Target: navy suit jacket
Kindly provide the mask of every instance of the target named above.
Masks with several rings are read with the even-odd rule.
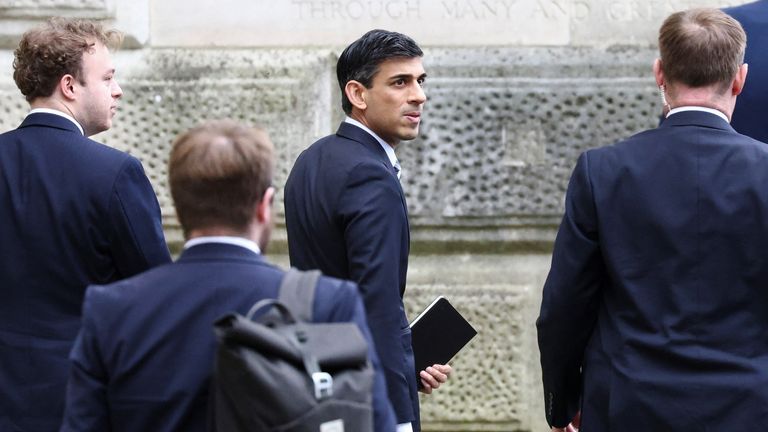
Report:
[[[187,248],[175,263],[159,267],[129,279],[105,286],[89,286],[83,308],[83,326],[71,355],[72,367],[67,393],[67,403],[62,431],[186,431],[205,431],[209,386],[216,350],[213,322],[224,314],[234,311],[245,315],[252,305],[265,298],[276,298],[284,272],[268,263],[259,255],[243,247],[219,243],[207,243]],[[374,412],[376,431],[389,432],[395,429],[394,416],[388,401],[382,371],[373,349],[362,302],[354,283],[323,277],[318,282],[313,308],[313,320],[317,322],[356,322],[369,344],[369,354],[376,371],[374,386]]]
[[[765,111],[768,104],[768,58],[765,54],[768,50],[768,0],[761,0],[748,4],[724,9],[724,11],[740,22],[747,35],[747,43],[745,57],[745,62],[749,64],[748,74],[745,86],[742,93],[738,96],[731,123],[735,130],[763,142],[768,142],[768,121],[766,121]]]
[[[768,146],[734,131],[725,120],[706,112],[683,112],[669,116],[659,128],[641,133],[612,146],[586,151],[579,159],[568,186],[565,214],[556,239],[551,269],[544,287],[540,316],[537,322],[547,418],[551,425],[563,427],[580,408],[582,431],[744,431],[768,422],[768,190]]]
[[[60,426],[68,367],[67,357],[80,325],[81,303],[88,283],[106,283],[130,276],[159,264],[170,262],[170,256],[163,236],[160,211],[157,199],[139,161],[125,153],[85,138],[74,123],[58,115],[39,113],[28,115],[18,129],[0,135],[0,431],[52,431]]]
[[[398,423],[412,422],[418,431],[418,395],[409,324],[403,306],[402,298],[405,288],[409,248],[409,229],[406,203],[402,189],[386,153],[373,136],[353,124],[342,123],[336,134],[323,138],[306,149],[295,162],[285,186],[285,214],[291,265],[301,269],[320,269],[324,274],[356,281],[363,296],[369,325],[386,374],[388,393],[394,407]]]

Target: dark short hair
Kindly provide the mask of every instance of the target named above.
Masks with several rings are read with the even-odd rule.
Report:
[[[83,53],[91,51],[97,42],[111,48],[119,47],[123,37],[121,33],[115,30],[105,30],[100,23],[88,20],[55,17],[50,19],[40,26],[24,33],[18,47],[14,52],[13,77],[17,86],[29,103],[39,97],[47,97],[52,95],[56,86],[64,75],[69,74],[83,84],[82,63]]]
[[[384,61],[395,58],[413,58],[423,56],[423,52],[413,39],[403,34],[379,29],[375,29],[368,32],[348,46],[341,54],[338,60],[336,70],[342,98],[342,108],[346,114],[351,114],[352,106],[345,92],[345,87],[348,82],[353,80],[361,83],[367,88],[371,87],[373,78],[378,71],[379,65]]]
[[[718,9],[708,8],[697,8],[672,14],[663,23],[659,32],[659,46],[662,70],[666,80],[672,83],[678,82],[694,88],[721,84],[721,90],[728,87],[743,62],[746,44],[746,35],[739,22]]]
[[[253,217],[255,207],[271,184],[274,167],[273,146],[266,133],[260,129],[246,126],[229,119],[206,122],[180,135],[174,142],[169,159],[168,175],[170,189],[178,219],[186,236],[194,229],[226,227],[238,232],[245,232]]]

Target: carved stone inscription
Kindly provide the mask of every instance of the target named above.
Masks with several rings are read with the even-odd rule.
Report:
[[[188,8],[185,0],[152,1],[154,27],[152,39],[155,44],[166,46],[226,46],[345,45],[372,28],[384,28],[403,32],[410,35],[423,45],[448,46],[489,45],[600,45],[611,43],[646,45],[655,41],[655,33],[662,19],[674,11],[696,6],[720,7],[744,2],[741,0],[290,0],[275,2],[268,0],[199,2],[195,8]],[[178,10],[185,10],[185,14],[178,14]]]
[[[253,0],[245,5],[234,0],[222,0],[205,4],[182,15],[177,13],[184,0],[167,0],[162,2],[153,2],[153,17],[155,21],[153,41],[161,45],[287,45],[345,45],[372,28],[385,28],[409,34],[423,45],[494,45],[511,44],[561,45],[568,44],[570,0],[291,0],[283,2],[274,2],[267,0]]]

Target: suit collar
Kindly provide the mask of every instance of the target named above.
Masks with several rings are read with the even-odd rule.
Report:
[[[360,143],[370,151],[376,155],[378,159],[386,163],[388,167],[393,166],[385,151],[380,144],[374,137],[364,130],[350,123],[342,122],[339,127],[336,134],[340,136]]]
[[[730,124],[715,114],[699,111],[683,111],[670,116],[663,121],[660,127],[664,128],[668,127],[685,126],[699,126],[735,132],[735,131]]]
[[[34,112],[27,115],[26,117],[19,127],[22,128],[33,126],[38,126],[51,127],[63,130],[75,132],[76,133],[82,135],[82,133],[78,126],[68,119],[60,115],[42,112]]]
[[[248,261],[255,263],[266,263],[263,257],[246,248],[232,244],[220,243],[203,243],[188,248],[183,251],[178,259],[178,262],[195,261],[227,260]]]
[[[348,116],[347,116],[343,122],[348,123],[358,127],[358,128],[362,129],[375,138],[376,140],[384,150],[392,166],[396,165],[398,161],[393,147],[387,143],[380,137],[375,133],[364,125],[358,121]]]

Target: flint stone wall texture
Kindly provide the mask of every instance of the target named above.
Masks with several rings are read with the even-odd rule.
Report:
[[[653,42],[660,23],[670,12],[692,6],[723,6],[740,2],[695,1],[565,0],[309,0],[278,2],[231,0],[209,1],[47,0],[0,0],[0,132],[17,127],[29,108],[12,82],[12,50],[22,32],[50,14],[97,18],[126,31],[126,46],[114,56],[124,96],[112,129],[94,138],[140,158],[158,194],[168,239],[176,252],[183,242],[167,188],[166,165],[171,142],[177,134],[207,119],[229,117],[265,127],[275,144],[278,157],[275,183],[280,191],[295,158],[311,142],[334,131],[342,118],[334,66],[342,47],[369,28],[382,27],[410,34],[424,46],[428,97],[420,137],[397,147],[411,217],[412,249],[405,306],[411,319],[438,295],[445,295],[478,330],[478,335],[452,362],[457,373],[445,387],[421,400],[425,431],[546,431],[534,324],[570,172],[579,154],[586,149],[609,144],[657,124],[660,105],[650,66],[657,53]],[[270,250],[272,262],[287,266],[282,196],[276,197],[277,227]]]

